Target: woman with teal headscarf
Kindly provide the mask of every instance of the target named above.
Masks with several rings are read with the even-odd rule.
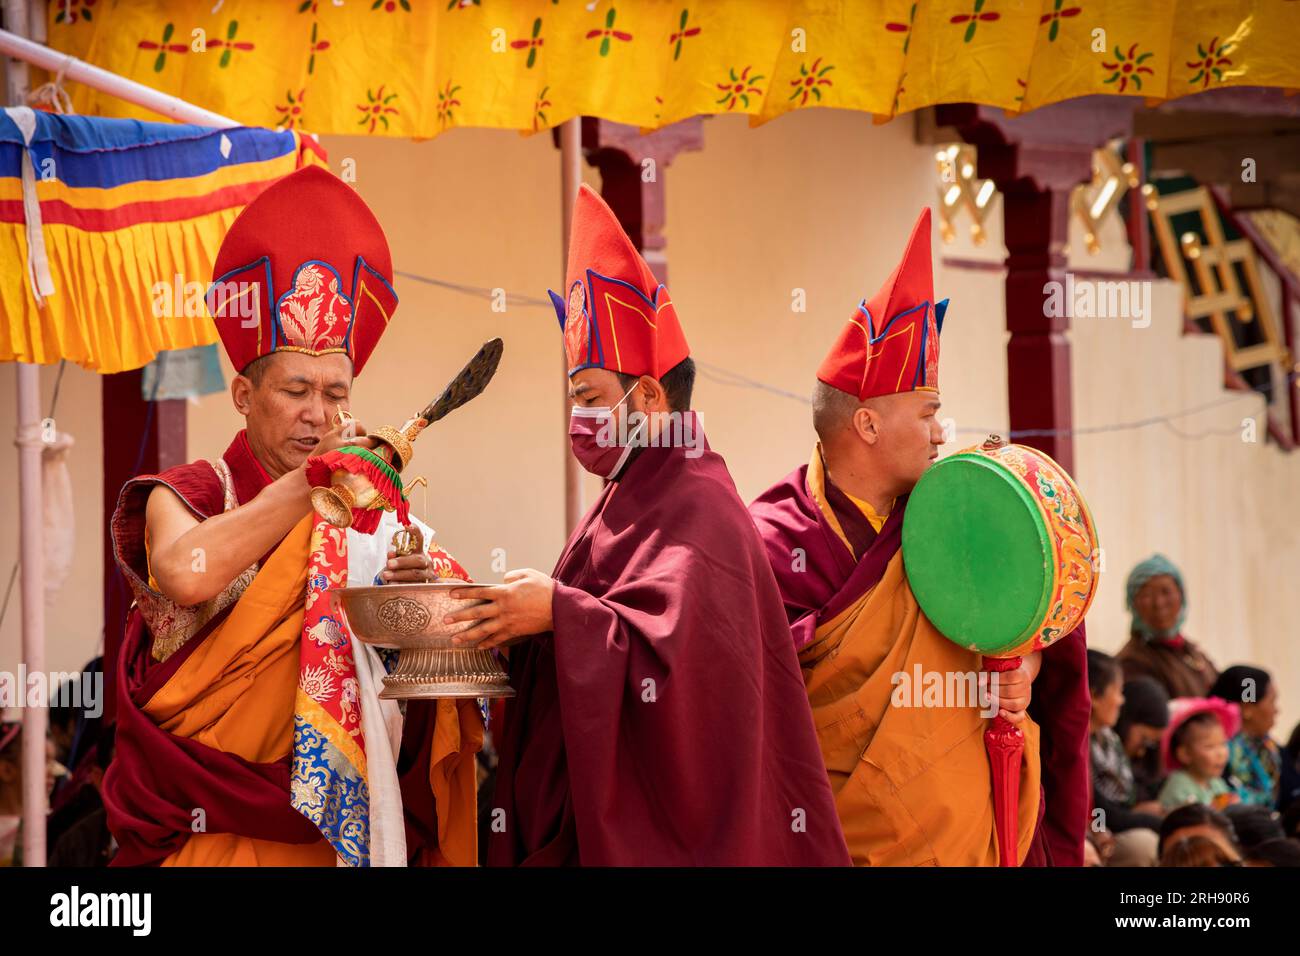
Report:
[[[1161,684],[1172,697],[1205,697],[1219,674],[1207,655],[1180,633],[1186,617],[1186,594],[1181,573],[1165,556],[1156,554],[1136,566],[1129,575],[1126,587],[1128,608],[1132,613],[1131,637],[1128,643],[1117,656],[1122,665],[1126,681],[1148,676]]]

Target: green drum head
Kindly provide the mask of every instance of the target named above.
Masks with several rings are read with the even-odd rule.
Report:
[[[942,634],[956,643],[990,656],[1015,648],[1031,638],[1044,618],[1051,595],[1053,554],[1048,528],[1035,500],[1013,474],[985,456],[961,454],[940,461],[922,476],[907,502],[902,535],[903,559],[910,586],[922,611]]]

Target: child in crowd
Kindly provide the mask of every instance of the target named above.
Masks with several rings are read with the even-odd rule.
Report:
[[[1236,665],[1221,672],[1209,695],[1239,705],[1241,714],[1241,730],[1228,741],[1227,776],[1230,786],[1243,804],[1274,808],[1278,801],[1281,772],[1281,747],[1268,736],[1277,720],[1278,704],[1277,686],[1268,672],[1252,666]]]
[[[1237,706],[1216,698],[1184,698],[1173,700],[1171,719],[1162,741],[1162,747],[1165,765],[1171,772],[1160,792],[1159,801],[1168,810],[1190,803],[1200,803],[1220,809],[1237,801],[1223,776],[1228,760],[1228,739],[1237,733],[1240,725],[1240,714]]]

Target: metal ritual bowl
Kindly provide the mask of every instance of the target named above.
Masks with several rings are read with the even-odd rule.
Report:
[[[460,582],[437,582],[342,588],[331,592],[334,606],[340,610],[352,634],[362,642],[381,647],[399,649],[397,668],[384,679],[384,688],[380,695],[384,699],[490,698],[515,696],[503,669],[491,651],[452,645],[451,636],[472,626],[467,622],[445,625],[443,616],[485,602],[465,599],[454,600],[449,596],[454,589],[484,587]]]

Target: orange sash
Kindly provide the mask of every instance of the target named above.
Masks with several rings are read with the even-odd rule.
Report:
[[[815,640],[800,653],[815,724],[846,840],[855,865],[997,866],[998,862],[989,765],[982,736],[987,723],[967,679],[959,699],[950,692],[944,704],[966,702],[967,706],[898,706],[922,702],[922,688],[912,689],[919,663],[923,675],[933,675],[957,692],[956,674],[979,673],[981,657],[944,639],[921,612],[907,582],[900,552],[894,555],[880,583],[846,610],[817,629]],[[1034,834],[1040,799],[1038,727],[1028,719],[1021,726],[1026,738],[1020,785],[1019,852],[1022,861]]]
[[[308,515],[288,535],[262,567],[224,621],[193,652],[142,709],[163,729],[260,764],[284,759],[290,752],[312,522]],[[473,866],[476,852],[476,769],[473,757],[483,729],[465,728],[465,707],[439,707],[430,772],[443,862]],[[336,853],[327,841],[298,845],[252,839],[234,834],[202,832],[202,808],[195,808],[195,834],[162,864],[176,866],[335,866]]]

